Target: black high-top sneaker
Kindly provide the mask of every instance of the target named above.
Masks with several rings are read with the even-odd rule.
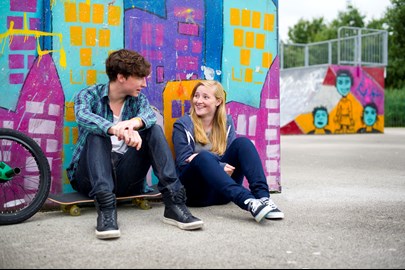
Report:
[[[117,223],[117,219],[116,198],[114,193],[108,192],[101,192],[96,194],[95,199],[95,204],[98,214],[96,232],[96,237],[100,239],[104,239],[119,238],[121,234]]]
[[[164,217],[163,222],[172,225],[176,226],[184,230],[192,230],[199,229],[203,227],[203,221],[196,217],[192,215],[188,209],[185,204],[186,198],[185,191],[183,187],[176,195],[170,192],[163,194],[163,200],[165,204]]]

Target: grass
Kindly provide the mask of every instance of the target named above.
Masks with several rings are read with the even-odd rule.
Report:
[[[405,127],[405,88],[400,89],[385,89],[385,94],[384,117],[385,127]]]

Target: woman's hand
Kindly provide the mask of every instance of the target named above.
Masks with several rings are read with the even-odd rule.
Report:
[[[231,165],[227,164],[225,164],[224,171],[230,176],[232,175],[235,169],[236,168]]]
[[[198,153],[195,153],[193,154],[188,158],[186,160],[187,163],[190,163],[194,158],[194,157],[198,155]]]

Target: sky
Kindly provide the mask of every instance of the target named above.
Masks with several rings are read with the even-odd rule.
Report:
[[[350,3],[359,10],[360,14],[366,16],[365,21],[366,23],[373,18],[378,19],[382,17],[387,7],[391,6],[390,0],[278,0],[279,30],[280,40],[287,41],[288,37],[288,28],[293,26],[298,22],[300,18],[310,21],[314,18],[323,17],[325,22],[328,23],[337,18],[339,11],[345,11],[348,3]]]

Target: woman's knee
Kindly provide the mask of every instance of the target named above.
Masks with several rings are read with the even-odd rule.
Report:
[[[208,151],[201,151],[193,160],[193,161],[195,160],[198,164],[202,163],[206,162],[205,163],[213,162],[218,162],[218,161],[217,157],[213,155],[213,154]]]
[[[218,158],[209,152],[207,151],[202,151],[196,156],[194,158],[189,164],[188,167],[188,171],[190,170],[194,172],[192,173],[205,174],[207,170],[215,170],[219,168],[220,168],[219,162]]]
[[[245,137],[238,137],[232,142],[231,147],[244,148],[249,148],[254,147],[254,146],[250,139],[249,139]]]

